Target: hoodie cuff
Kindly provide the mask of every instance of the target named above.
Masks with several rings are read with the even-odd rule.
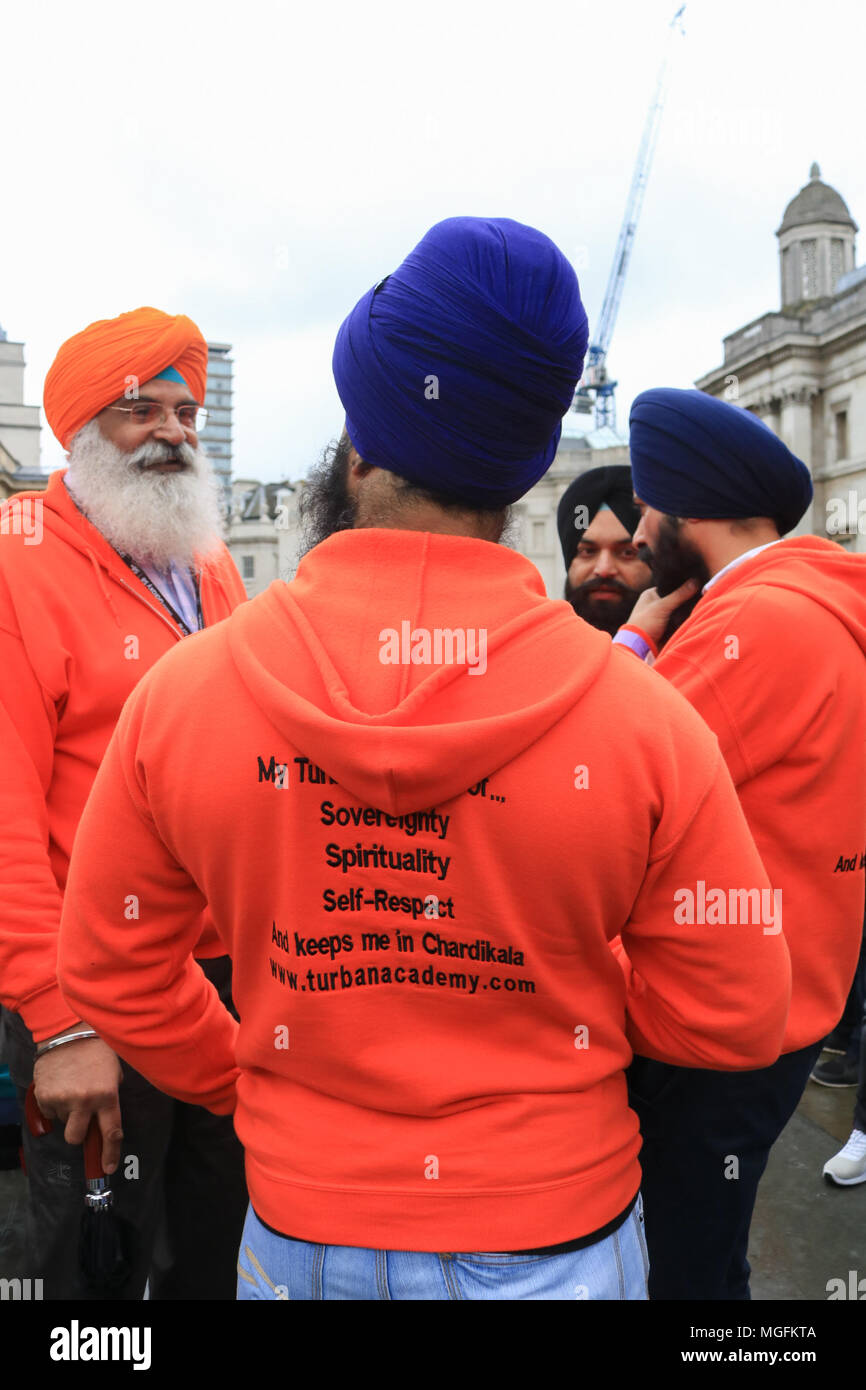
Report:
[[[34,1042],[38,1044],[81,1024],[81,1014],[71,1010],[64,998],[56,982],[22,1000],[15,1010],[33,1035]]]

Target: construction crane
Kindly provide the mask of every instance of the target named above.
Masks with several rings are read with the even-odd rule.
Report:
[[[594,409],[596,429],[608,426],[615,429],[615,389],[618,383],[608,377],[606,360],[619,308],[641,208],[660,127],[671,48],[675,34],[685,35],[682,18],[686,5],[682,3],[670,23],[668,41],[645,125],[623,220],[600,315],[592,342],[589,346],[584,374],[575,392],[572,409],[579,413],[589,413]]]

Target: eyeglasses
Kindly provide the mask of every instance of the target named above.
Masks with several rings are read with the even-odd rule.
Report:
[[[130,422],[136,426],[151,427],[164,425],[168,419],[170,414],[174,414],[183,428],[199,432],[206,426],[208,413],[207,409],[194,404],[182,404],[174,409],[155,402],[139,402],[128,407],[112,405],[106,408],[121,411],[130,415]]]

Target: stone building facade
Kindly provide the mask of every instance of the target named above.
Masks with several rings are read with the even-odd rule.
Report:
[[[24,401],[24,374],[25,364],[23,343],[8,340],[6,333],[0,327],[0,500],[20,491],[44,489],[48,478],[40,468],[40,430],[39,407],[26,405]]]
[[[811,469],[815,492],[813,504],[797,531],[829,536],[851,550],[866,554],[866,266],[855,268],[855,238],[858,228],[840,194],[821,180],[819,166],[813,163],[809,181],[788,204],[778,231],[781,305],[724,338],[724,364],[698,379],[696,386],[714,396],[736,401],[761,417]]]
[[[244,583],[248,598],[263,592],[274,579],[289,580],[297,567],[301,539],[298,505],[305,483],[278,482],[265,484],[253,479],[235,478],[232,482],[232,501],[227,538],[227,544]]]

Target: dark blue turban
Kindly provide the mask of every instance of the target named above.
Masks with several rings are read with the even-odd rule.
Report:
[[[696,390],[660,388],[643,392],[633,403],[630,416],[630,448],[633,484],[636,495],[646,504],[671,516],[714,519],[773,518],[781,535],[791,530],[803,516],[813,496],[811,477],[805,464],[760,420],[749,411]]]
[[[562,417],[571,404],[587,347],[588,325],[574,269],[550,239],[541,232],[512,220],[459,217],[436,223],[394,273],[364,295],[338,331],[332,366],[352,445],[366,462],[393,472],[426,489],[448,493],[476,507],[499,508],[520,498],[544,475],[554,458],[560,437]]]

